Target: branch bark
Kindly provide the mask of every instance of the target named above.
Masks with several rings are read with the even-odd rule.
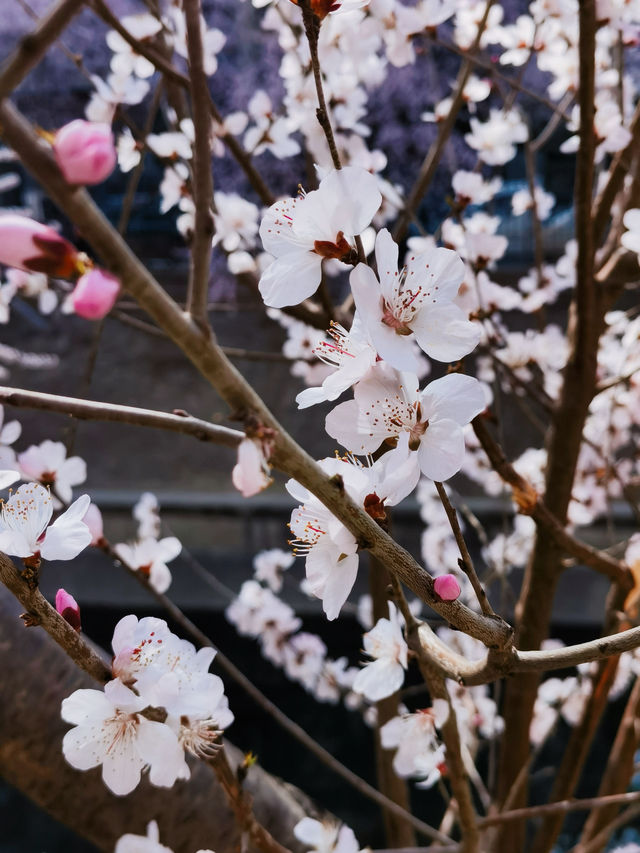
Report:
[[[207,78],[205,72],[200,0],[185,0],[184,6],[190,78],[190,87],[195,137],[193,152],[193,188],[195,207],[195,220],[191,248],[191,266],[187,302],[187,309],[204,330],[209,330],[207,311],[208,289],[212,248],[212,240],[215,230],[213,214],[213,181],[211,159],[211,125],[210,100]]]
[[[190,435],[201,441],[215,443],[235,449],[245,436],[243,432],[214,424],[197,418],[185,413],[167,413],[110,403],[86,400],[0,386],[0,402],[5,405],[52,412],[66,415],[81,420],[90,420],[119,423],[165,430]]]

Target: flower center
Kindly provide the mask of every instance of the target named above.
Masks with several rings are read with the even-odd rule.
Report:
[[[350,264],[353,250],[351,246],[344,236],[343,232],[339,231],[336,236],[335,242],[320,240],[315,240],[313,251],[317,254],[326,259],[337,259]]]

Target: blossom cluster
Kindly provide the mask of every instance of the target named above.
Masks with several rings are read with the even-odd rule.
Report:
[[[131,614],[120,620],[114,631],[112,673],[114,678],[106,684],[103,691],[90,689],[77,690],[62,702],[62,718],[74,726],[63,738],[63,752],[66,759],[75,769],[86,770],[101,766],[104,783],[117,795],[126,795],[138,786],[143,771],[147,771],[152,785],[169,788],[179,779],[189,779],[190,771],[184,752],[205,758],[214,754],[220,743],[221,734],[233,721],[221,678],[208,672],[215,653],[213,649],[205,648],[196,651],[193,645],[173,634],[163,620],[152,617],[138,618]]]

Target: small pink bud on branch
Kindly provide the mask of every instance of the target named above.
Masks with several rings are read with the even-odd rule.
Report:
[[[75,599],[62,588],[57,591],[55,599],[55,606],[56,610],[71,627],[78,632],[81,630],[80,609]]]
[[[101,319],[109,313],[116,301],[120,288],[119,280],[105,271],[97,268],[83,274],[78,281],[72,294],[72,303],[74,312],[85,319],[94,320]]]
[[[457,599],[461,593],[461,589],[457,579],[453,574],[445,574],[434,579],[434,589],[436,594],[444,601],[453,601]]]
[[[75,185],[94,185],[102,182],[109,176],[115,167],[117,158],[112,131],[109,125],[77,119],[61,128],[57,133],[53,141],[53,150],[56,161],[63,175],[68,182]]]

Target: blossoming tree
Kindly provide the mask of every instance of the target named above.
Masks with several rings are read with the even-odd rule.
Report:
[[[84,252],[55,228],[24,211],[0,211],[0,324],[11,323],[13,299],[34,300],[42,313],[61,311],[100,322],[128,296],[147,314],[145,326],[168,337],[217,393],[224,408],[215,420],[9,387],[0,387],[0,579],[22,605],[25,629],[8,606],[0,635],[6,671],[34,692],[49,660],[63,675],[46,712],[67,732],[53,744],[47,786],[55,797],[69,785],[83,805],[85,772],[107,797],[86,808],[51,809],[105,850],[222,853],[240,845],[268,853],[359,851],[354,833],[272,779],[222,738],[234,719],[220,674],[234,679],[294,737],[384,810],[388,849],[415,847],[463,853],[553,850],[569,810],[587,813],[575,851],[599,851],[639,812],[640,796],[630,791],[639,705],[638,535],[603,549],[587,543],[582,530],[622,500],[640,517],[634,491],[640,473],[633,447],[640,426],[639,315],[626,294],[640,281],[640,121],[636,48],[640,35],[640,4],[613,0],[535,0],[514,10],[488,0],[297,0],[255,0],[251,15],[280,50],[280,98],[262,89],[225,116],[218,107],[227,39],[200,0],[148,4],[148,10],[121,17],[103,0],[59,0],[41,16],[0,68],[0,137],[89,248]],[[89,496],[72,497],[86,479],[86,462],[51,437],[20,450],[20,423],[7,415],[14,406],[170,431],[228,447],[228,480],[246,499],[271,486],[273,470],[280,471],[296,504],[289,523],[293,553],[277,549],[256,554],[253,577],[240,578],[226,615],[240,634],[257,639],[264,657],[321,702],[343,703],[369,723],[378,757],[377,787],[360,779],[271,703],[171,601],[171,562],[183,548],[176,536],[163,536],[156,499],[147,493],[136,506],[137,541],[114,544]],[[304,437],[289,434],[217,342],[215,309],[209,305],[212,263],[240,287],[248,287],[287,336],[282,350],[295,376],[287,392],[300,410],[331,402],[323,424],[339,453],[316,462],[304,449]],[[108,26],[109,71],[94,76],[85,116],[52,131],[36,128],[15,106],[11,94],[62,37],[83,8]],[[73,590],[60,589],[52,604],[38,590],[43,562],[73,559],[90,546],[116,561],[154,597],[160,616],[126,616],[113,626],[112,651],[105,656],[85,637]],[[397,69],[426,67],[437,50],[455,58],[457,77],[419,119],[431,129],[420,167],[398,181],[393,148],[376,148],[377,118],[366,102],[391,96]],[[190,251],[190,272],[179,301],[164,289],[126,243],[128,216],[145,157],[161,164],[160,211],[179,210],[175,223]],[[328,621],[344,618],[358,573],[368,572],[371,595],[357,602],[365,661],[355,648],[332,660],[322,639],[306,630],[281,593],[295,554],[305,561],[304,593],[319,600]],[[599,637],[567,647],[549,637],[559,579],[572,561],[604,576],[609,585]],[[546,251],[544,224],[556,201],[538,182],[537,156],[565,130],[560,150],[574,169],[573,239],[556,255]],[[524,184],[509,195],[509,218],[527,215],[534,265],[519,278],[499,276],[509,241],[495,208],[507,165],[521,155]],[[626,705],[595,798],[573,798],[608,699],[625,696]],[[510,506],[502,534],[489,536],[448,482],[457,474],[488,496],[505,495]],[[556,761],[547,804],[528,800],[528,777],[561,719],[574,728]],[[415,491],[426,524],[421,561],[391,536],[391,510]],[[116,168],[132,177],[118,228],[101,213],[85,187],[103,182]],[[504,411],[513,403],[537,431],[539,440],[508,458]],[[432,789],[441,818],[436,827],[410,811],[409,785]],[[248,191],[243,195],[217,188],[217,165],[229,155]],[[513,568],[525,569],[515,608],[508,608],[496,588]],[[418,670],[425,691],[417,705],[403,685],[409,669]],[[39,789],[24,760],[11,779],[26,790]],[[435,180],[446,186],[447,201],[433,200]],[[148,116],[144,129],[130,117],[132,107]],[[527,110],[533,104],[545,117],[537,128]],[[23,646],[41,665],[16,660]],[[434,227],[425,200],[443,213]],[[9,685],[3,703],[22,703]],[[166,130],[152,133],[160,109]],[[462,149],[464,169],[451,164]]]

